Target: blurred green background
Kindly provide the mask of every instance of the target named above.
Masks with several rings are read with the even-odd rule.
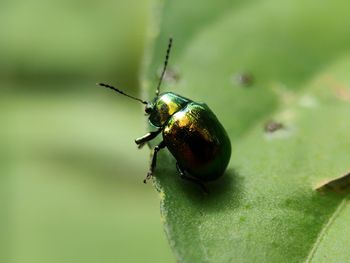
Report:
[[[114,84],[132,94],[139,95],[138,74],[144,48],[145,34],[150,13],[151,0],[144,1],[130,0],[109,1],[55,0],[1,0],[0,5],[0,26],[1,30],[0,53],[0,119],[1,225],[1,262],[51,262],[174,262],[161,225],[159,211],[159,199],[155,190],[150,184],[145,186],[142,182],[148,168],[149,151],[145,149],[139,151],[132,140],[145,133],[145,121],[140,104],[110,91],[95,86],[95,82],[106,82]]]

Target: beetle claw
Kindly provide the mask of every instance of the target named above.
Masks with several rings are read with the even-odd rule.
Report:
[[[143,180],[144,184],[146,184],[148,180],[150,180],[153,175],[151,171],[150,170],[147,174],[146,178]]]
[[[140,143],[142,144],[138,144],[138,149],[142,149],[146,143]]]

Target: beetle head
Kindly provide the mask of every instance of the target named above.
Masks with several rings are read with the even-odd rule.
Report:
[[[161,94],[152,101],[146,105],[145,110],[146,114],[149,115],[149,121],[152,125],[156,127],[160,127],[164,126],[174,113],[184,108],[190,100],[178,95],[171,92]]]

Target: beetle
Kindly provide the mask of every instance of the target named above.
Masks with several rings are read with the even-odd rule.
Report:
[[[150,167],[144,182],[145,183],[152,177],[156,166],[158,152],[163,148],[167,148],[176,160],[176,167],[181,178],[191,181],[201,186],[204,191],[207,192],[206,188],[203,183],[217,179],[223,174],[229,162],[231,154],[231,143],[227,133],[224,128],[215,115],[205,103],[196,102],[192,100],[172,92],[168,92],[160,93],[160,87],[165,74],[169,59],[170,52],[172,45],[172,37],[169,41],[163,68],[156,90],[156,95],[154,99],[150,101],[145,101],[130,95],[108,84],[102,83],[98,83],[98,85],[111,89],[121,94],[145,104],[145,112],[148,117],[149,123],[155,130],[149,132],[143,136],[134,141],[140,148],[145,144],[156,138],[161,133],[163,140],[153,148]]]

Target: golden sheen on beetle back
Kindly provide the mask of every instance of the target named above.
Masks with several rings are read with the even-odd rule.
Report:
[[[169,150],[183,169],[191,175],[203,181],[215,180],[222,175],[228,164],[231,154],[231,146],[229,138],[226,132],[214,114],[206,104],[190,102],[181,110],[175,113],[169,121],[163,131],[163,137]]]

